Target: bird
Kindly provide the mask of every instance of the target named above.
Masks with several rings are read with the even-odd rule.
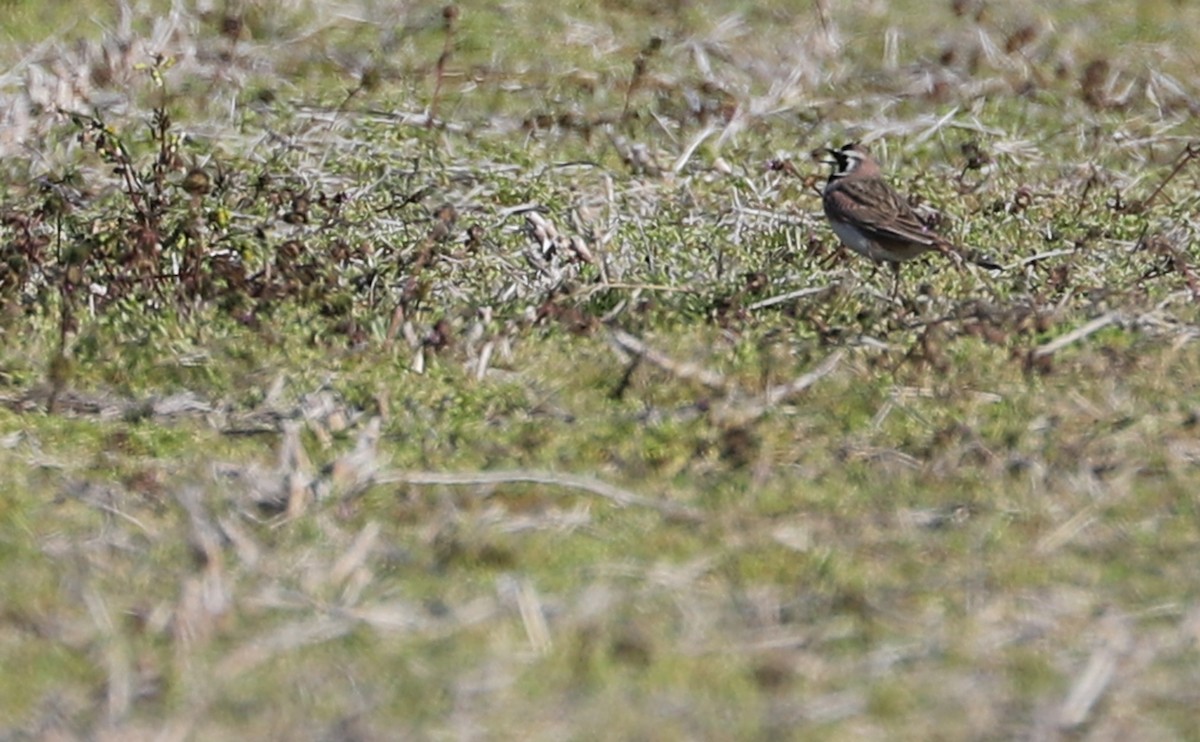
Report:
[[[957,260],[964,260],[990,270],[1000,270],[1001,266],[953,243],[935,233],[919,219],[907,201],[885,181],[879,164],[865,147],[858,143],[850,143],[836,149],[824,149],[834,159],[823,161],[833,168],[822,193],[824,213],[842,244],[855,252],[875,261],[889,263],[894,273],[893,299],[899,286],[900,264],[918,257],[927,251],[936,250]]]

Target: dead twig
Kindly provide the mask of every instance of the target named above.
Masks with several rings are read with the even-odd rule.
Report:
[[[760,418],[775,408],[803,392],[836,369],[845,355],[845,350],[839,349],[829,355],[814,369],[786,383],[773,386],[767,390],[762,401],[758,402],[741,400],[729,400],[715,416],[723,422],[744,425]]]
[[[1006,271],[1034,264],[1051,258],[1068,256],[1076,254],[1076,249],[1058,249],[1036,254],[1022,259],[1011,265],[1003,267]]]
[[[613,330],[610,337],[614,346],[638,360],[647,362],[681,379],[696,382],[725,396],[724,400],[712,410],[715,422],[743,425],[756,420],[779,405],[803,392],[836,368],[845,354],[845,350],[836,350],[814,369],[789,382],[769,388],[761,399],[754,399],[732,385],[721,375],[692,363],[680,362],[648,346],[644,341],[620,330]],[[619,389],[622,394],[629,380],[624,379]],[[633,365],[627,373],[632,373]]]
[[[634,62],[634,70],[627,88],[622,113],[622,120],[628,116],[631,99],[641,86],[647,70],[650,59],[661,49],[663,41],[660,37],[652,36],[645,46],[640,50]]]
[[[845,354],[845,350],[837,350],[820,363],[815,369],[787,383],[774,386],[767,390],[765,406],[769,408],[785,402],[800,393],[806,390],[816,382],[833,371],[839,364]]]
[[[813,287],[797,290],[778,295],[752,303],[745,308],[749,311],[755,311],[791,301],[797,299],[820,294],[825,293],[837,288],[838,283],[836,282],[828,285]]]

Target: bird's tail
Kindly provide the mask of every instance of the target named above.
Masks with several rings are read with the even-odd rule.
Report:
[[[942,252],[956,262],[965,261],[989,270],[1002,270],[1002,266],[990,259],[984,254],[978,251],[961,247],[948,242],[941,242],[936,247]]]
[[[964,250],[959,254],[966,260],[980,267],[990,270],[1002,270],[1003,267],[978,251],[968,250]]]

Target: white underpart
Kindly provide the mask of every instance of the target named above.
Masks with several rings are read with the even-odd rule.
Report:
[[[859,254],[876,261],[902,262],[917,257],[919,253],[915,251],[908,255],[899,255],[893,252],[882,248],[860,230],[849,223],[839,222],[831,222],[832,228],[843,244]]]

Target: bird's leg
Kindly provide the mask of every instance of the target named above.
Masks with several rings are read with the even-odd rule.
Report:
[[[895,303],[899,295],[900,281],[900,262],[891,262],[890,264],[893,274],[893,286],[890,298],[890,303]]]
[[[839,244],[837,248],[822,262],[818,260],[818,265],[821,270],[828,270],[832,267],[840,262],[844,259],[845,252],[845,248]]]

